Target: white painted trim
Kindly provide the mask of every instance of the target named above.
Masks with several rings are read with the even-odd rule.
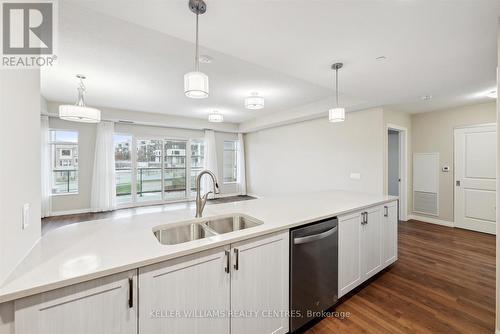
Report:
[[[400,139],[400,178],[401,176],[399,199],[400,207],[399,205],[400,220],[407,221],[408,219],[408,152],[408,129],[405,127],[390,123],[386,123],[386,135],[387,139],[386,148],[387,149],[388,143],[388,130],[396,130],[401,134]],[[386,161],[387,166],[386,171],[387,175],[386,176],[387,183],[389,178],[388,175],[388,171],[389,169]],[[387,151],[387,160],[389,155]]]
[[[459,126],[455,126],[452,128],[457,129],[466,129],[470,128],[481,127],[495,126],[498,124],[496,123],[482,123],[478,124],[466,125]]]
[[[424,222],[429,223],[450,227],[454,227],[454,222],[448,221],[443,220],[430,217],[412,214],[408,215],[408,217],[409,220],[416,220]]]
[[[48,217],[53,217],[57,216],[70,215],[77,214],[88,213],[92,212],[90,208],[86,209],[78,209],[74,210],[58,211],[52,211]]]

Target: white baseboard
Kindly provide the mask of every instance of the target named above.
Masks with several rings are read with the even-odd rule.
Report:
[[[59,216],[68,215],[78,214],[89,213],[91,212],[91,209],[78,209],[76,210],[59,211],[55,211],[51,212],[49,217]]]
[[[443,220],[431,217],[424,216],[412,214],[411,214],[407,216],[408,220],[412,220],[411,219],[439,225],[450,227],[454,227],[454,222],[448,221]]]

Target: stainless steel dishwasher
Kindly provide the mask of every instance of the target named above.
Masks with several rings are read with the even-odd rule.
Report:
[[[291,313],[290,322],[290,331],[294,332],[319,315],[318,314],[334,305],[338,299],[338,218],[333,218],[292,229],[290,235],[290,309]]]

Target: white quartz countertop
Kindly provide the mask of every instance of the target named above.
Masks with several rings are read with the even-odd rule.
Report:
[[[0,303],[55,289],[112,274],[144,266],[211,248],[305,224],[318,220],[335,216],[367,207],[396,200],[396,197],[339,191],[324,191],[326,192],[305,193],[289,196],[272,197],[252,200],[207,206],[204,212],[204,217],[236,213],[244,214],[257,218],[265,223],[260,226],[176,245],[161,245],[152,232],[153,228],[162,225],[180,223],[194,219],[195,209],[186,209],[156,213],[136,215],[129,217],[97,220],[68,225],[51,231],[44,235],[0,288]]]

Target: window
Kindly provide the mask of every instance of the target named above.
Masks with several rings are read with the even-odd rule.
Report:
[[[164,199],[169,200],[182,199],[186,197],[186,153],[187,141],[181,141],[165,140],[165,152],[164,175]]]
[[[223,179],[224,183],[233,183],[237,182],[237,163],[238,145],[238,141],[224,141],[223,169]]]
[[[191,143],[191,157],[190,180],[190,188],[191,196],[196,196],[196,178],[198,175],[204,168],[205,163],[204,158],[204,141],[200,140],[192,140]]]
[[[52,194],[65,194],[78,193],[78,131],[62,130],[50,130],[50,143],[52,167]]]
[[[132,152],[132,136],[130,135],[114,134],[115,160],[116,188],[117,201],[119,204],[132,202]]]
[[[136,141],[137,150],[136,161],[137,165],[136,172],[136,177],[137,201],[143,201],[162,200],[162,146],[163,141],[154,139],[140,139]]]

